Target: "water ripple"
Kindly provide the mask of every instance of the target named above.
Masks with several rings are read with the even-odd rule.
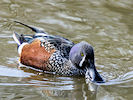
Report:
[[[133,84],[133,71],[131,71],[124,74],[125,75],[120,75],[118,78],[110,80],[104,83],[96,84],[99,85],[117,85],[121,87],[133,87],[132,82]]]

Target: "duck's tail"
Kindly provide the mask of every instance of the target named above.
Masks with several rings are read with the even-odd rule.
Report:
[[[24,35],[22,34],[20,35],[16,32],[13,33],[13,38],[17,44],[18,46],[19,47],[22,43],[27,42],[27,43],[31,40],[33,39],[33,35]]]
[[[37,34],[33,35],[24,35],[22,34],[20,35],[16,32],[13,33],[13,38],[16,42],[18,45],[19,46],[24,42],[28,42],[34,38],[38,36],[47,36],[48,34],[47,33],[42,30],[44,29],[34,27],[23,23],[18,21],[15,21],[13,22],[18,23],[29,28]]]
[[[13,21],[20,24],[29,28],[36,33],[42,33],[47,34],[46,31],[45,33],[43,29],[34,27],[23,23],[18,21]]]
[[[18,45],[19,46],[20,45],[25,41],[23,37],[18,34],[19,33],[14,32],[13,34],[13,38]]]

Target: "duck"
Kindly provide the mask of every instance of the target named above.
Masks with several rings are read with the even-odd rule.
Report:
[[[20,63],[24,65],[43,70],[43,72],[48,72],[51,74],[53,74],[65,76],[84,76],[90,80],[92,82],[102,83],[105,81],[104,80],[101,76],[97,70],[95,66],[95,62],[94,51],[93,47],[87,42],[86,41],[82,41],[76,44],[68,39],[65,38],[57,35],[52,35],[47,33],[42,29],[29,25],[23,23],[19,21],[14,21],[14,22],[22,25],[31,29],[31,30],[36,33],[32,35],[23,34],[19,34],[16,32],[13,33],[13,38],[16,43],[17,43],[17,48],[20,59]]]

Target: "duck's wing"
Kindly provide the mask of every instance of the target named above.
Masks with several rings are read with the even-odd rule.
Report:
[[[51,44],[53,44],[56,49],[57,50],[58,50],[62,53],[64,57],[68,58],[69,57],[69,53],[71,49],[74,45],[75,44],[71,41],[65,38],[59,36],[55,36],[51,35],[43,38],[47,38],[47,41]]]
[[[24,42],[32,43],[36,38],[40,39],[40,40],[42,43],[46,41],[45,40],[49,42],[51,44],[55,46],[53,47],[57,48],[55,49],[61,51],[62,54],[63,52],[64,57],[67,57],[68,58],[70,50],[73,46],[74,44],[73,42],[63,37],[59,36],[51,35],[43,31],[43,29],[31,26],[18,21],[15,21],[15,22],[25,26],[29,28],[37,34],[31,35],[24,35],[22,34],[20,35],[15,32],[13,35],[14,40],[17,42],[18,46]]]

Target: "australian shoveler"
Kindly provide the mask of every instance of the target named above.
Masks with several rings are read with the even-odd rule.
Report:
[[[16,42],[18,46],[18,51],[20,58],[20,62],[25,65],[29,66],[53,73],[53,74],[69,76],[87,76],[91,82],[103,82],[103,80],[99,73],[97,71],[95,65],[94,53],[93,48],[91,45],[84,41],[83,41],[79,43],[75,44],[71,41],[65,38],[59,36],[51,35],[45,32],[41,29],[27,25],[17,21],[15,21],[15,22],[23,25],[33,30],[36,34],[32,35],[26,35],[22,34],[20,35],[15,32],[13,33],[13,37]]]

